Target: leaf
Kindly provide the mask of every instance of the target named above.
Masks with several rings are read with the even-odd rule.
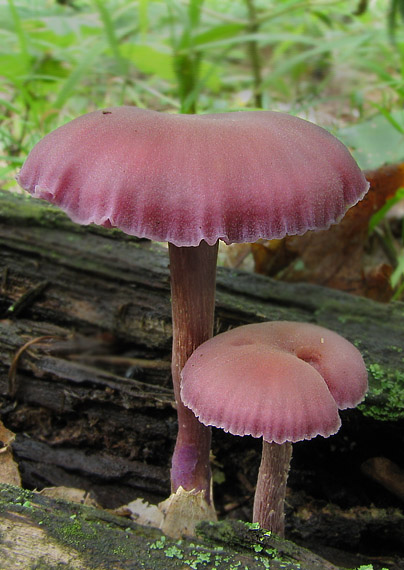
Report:
[[[386,120],[390,123],[392,127],[396,130],[402,135],[404,135],[404,127],[400,124],[399,120],[396,119],[392,112],[388,111],[387,109],[380,105],[374,104],[374,105],[380,112]],[[400,119],[402,119],[402,116],[400,116]]]
[[[213,42],[219,42],[224,40],[233,39],[238,37],[241,31],[245,30],[245,26],[241,24],[225,24],[213,27],[208,30],[195,35],[193,41],[194,46],[204,46],[205,44],[209,44]]]
[[[344,52],[350,58],[352,51],[358,51],[361,46],[370,41],[370,34],[363,34],[359,36],[348,38],[345,34],[335,38],[331,38],[325,42],[323,37],[320,41],[315,42],[317,45],[307,50],[301,51],[296,55],[287,58],[277,65],[263,85],[267,86],[285,75],[290,73],[293,68],[297,65],[311,60],[315,56],[322,55],[337,49],[339,50],[338,58],[340,62],[344,60]],[[301,41],[296,39],[296,42]],[[313,39],[310,40],[314,43]]]
[[[393,287],[393,288],[397,287],[404,273],[404,255],[403,255],[399,257],[397,266],[394,271],[391,277],[391,283]]]
[[[390,35],[393,41],[395,41],[395,37],[397,25],[397,21],[399,16],[401,17],[401,20],[404,20],[404,0],[391,0],[390,5],[388,16],[388,27]]]
[[[89,49],[86,55],[67,78],[65,82],[62,85],[54,104],[55,108],[61,108],[66,102],[77,85],[92,66],[95,59],[103,49],[101,45],[98,44]]]
[[[94,3],[99,12],[100,17],[104,26],[104,29],[110,49],[114,56],[116,62],[120,70],[122,76],[125,77],[127,72],[125,61],[121,54],[120,47],[113,21],[109,10],[103,1],[99,0],[93,0]]]
[[[74,45],[77,40],[76,36],[73,33],[59,34],[56,33],[51,30],[44,29],[40,29],[35,31],[31,33],[31,38],[38,46],[43,47],[55,47],[66,48],[70,46]]]
[[[29,53],[26,35],[23,26],[22,21],[20,17],[19,12],[14,5],[13,0],[8,0],[9,9],[13,20],[14,26],[19,43],[21,55],[28,61],[29,59]]]
[[[189,5],[189,22],[192,29],[196,28],[199,25],[200,21],[202,6],[204,2],[204,0],[190,0]]]
[[[3,483],[17,486],[21,486],[21,480],[17,464],[15,462],[12,455],[11,445],[15,438],[15,434],[7,429],[5,427],[0,420],[0,483]]]
[[[1,75],[13,81],[22,80],[25,74],[28,72],[29,68],[28,62],[25,56],[21,54],[10,54],[0,53],[0,63]]]
[[[1,97],[0,98],[0,105],[6,108],[10,111],[17,114],[19,113],[19,109],[9,101]]]
[[[298,281],[318,284],[365,296],[381,301],[388,301],[393,293],[390,281],[392,268],[386,261],[369,263],[365,254],[368,241],[368,225],[374,214],[386,205],[389,200],[394,199],[398,189],[404,186],[404,162],[379,168],[365,173],[370,185],[370,190],[363,200],[349,210],[340,223],[325,231],[309,232],[302,236],[288,236],[282,240],[253,244],[252,249],[257,272],[276,277],[282,280],[294,282]]]
[[[142,45],[130,43],[121,44],[121,54],[132,62],[138,70],[143,73],[157,76],[168,81],[173,81],[175,77],[173,66],[174,60],[173,56],[148,45]]]
[[[61,486],[56,487],[47,487],[43,489],[39,492],[40,495],[52,498],[53,499],[60,499],[62,500],[94,507],[100,508],[100,506],[92,495],[92,493],[82,489],[71,487]]]
[[[372,216],[369,222],[369,233],[372,233],[375,228],[382,220],[393,206],[400,201],[404,199],[404,188],[399,188],[396,193],[393,197],[388,199],[384,205]]]
[[[314,41],[311,37],[297,34],[279,32],[270,34],[262,33],[252,33],[240,35],[230,35],[224,38],[210,41],[206,41],[199,45],[197,41],[195,44],[195,49],[205,50],[209,49],[226,48],[233,46],[244,45],[248,42],[254,41],[259,42],[261,46],[272,45],[276,45],[283,41],[289,41],[295,43],[300,43],[306,45],[312,46]],[[325,51],[323,47],[321,51]]]
[[[148,8],[149,0],[139,0],[138,5],[138,10],[139,28],[142,35],[144,35],[147,33],[149,26]]]
[[[375,116],[371,119],[360,124],[344,128],[338,131],[337,135],[352,151],[361,168],[371,168],[374,164],[393,163],[400,161],[404,155],[404,136],[381,114]],[[391,113],[391,117],[400,124],[404,126],[404,112],[400,110],[395,112]]]

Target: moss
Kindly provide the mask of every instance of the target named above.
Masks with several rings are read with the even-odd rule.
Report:
[[[0,219],[13,219],[17,224],[20,219],[24,224],[29,223],[33,228],[40,227],[66,229],[73,234],[68,237],[69,241],[82,238],[82,235],[89,232],[104,236],[112,239],[119,238],[130,243],[137,248],[139,240],[136,237],[127,235],[117,228],[105,228],[95,225],[85,226],[72,222],[68,216],[59,208],[43,200],[33,199],[29,194],[11,194],[0,190]],[[110,245],[111,250],[115,245]]]
[[[46,533],[62,545],[72,548],[86,560],[89,567],[98,568],[103,567],[106,560],[110,563],[117,561],[133,560],[138,557],[139,542],[138,538],[143,536],[143,528],[132,524],[128,527],[127,519],[122,519],[122,524],[125,523],[125,527],[121,526],[121,519],[105,512],[81,505],[77,505],[63,501],[52,501],[33,492],[14,488],[10,486],[1,486],[0,491],[0,512],[6,508],[25,516],[43,527]],[[159,535],[159,530],[148,529],[148,535]],[[55,509],[58,504],[63,508]],[[129,536],[132,540],[126,540]]]
[[[370,384],[370,389],[366,401],[358,407],[365,415],[378,420],[391,421],[396,421],[404,418],[404,373],[396,369],[390,369],[378,363],[372,363],[367,366],[369,374],[373,380]]]
[[[262,551],[263,550],[263,546],[259,544],[257,544],[253,545],[253,547],[254,551],[258,553]]]
[[[55,207],[37,200],[32,199],[32,197],[26,194],[14,194],[10,200],[10,195],[0,191],[0,198],[4,196],[0,203],[0,218],[11,218],[16,220],[20,219],[31,222],[32,224],[42,226],[48,226],[63,222],[68,220],[67,216]],[[67,222],[72,225],[74,222]]]
[[[374,570],[374,568],[372,564],[368,564],[370,565],[362,565],[355,570]],[[380,570],[390,570],[387,568],[383,568]]]
[[[165,544],[166,538],[163,534],[163,536],[155,542],[151,544],[150,545],[149,547],[151,550],[156,549],[163,549],[165,548]]]
[[[165,556],[169,558],[174,558],[183,559],[184,557],[183,551],[175,545],[173,545],[165,550]]]
[[[271,561],[276,562],[276,568],[287,568],[290,570],[298,570],[301,566],[299,562],[294,558],[297,553],[294,544],[288,541],[284,541],[269,531],[261,528],[258,523],[247,523],[240,521],[221,521],[217,523],[209,522],[201,523],[198,527],[198,532],[207,542],[211,542],[212,538],[216,542],[221,542],[230,547],[249,549],[253,554],[253,558],[263,569],[271,568]],[[239,568],[244,570],[244,565],[239,566],[234,566],[234,569]],[[232,567],[229,560],[226,569]]]
[[[181,540],[174,541],[164,536],[159,530],[139,526],[127,520],[96,509],[59,500],[52,500],[32,492],[10,486],[0,485],[0,511],[15,512],[40,525],[51,538],[71,552],[77,554],[83,562],[83,568],[129,568],[136,561],[136,568],[150,568],[206,570],[264,570],[269,567],[268,545],[263,545],[264,550],[257,555],[254,548],[261,537],[268,540],[268,534],[260,529],[252,533],[248,526],[241,523],[214,524],[211,529],[212,536],[216,537],[212,545],[206,545],[198,541]],[[42,558],[38,558],[33,567],[37,570],[59,570],[59,565],[51,565]],[[285,559],[286,567],[290,569],[299,568],[296,564]],[[249,541],[244,545],[245,533],[250,534],[252,542],[249,554]],[[68,570],[68,566],[62,565]]]

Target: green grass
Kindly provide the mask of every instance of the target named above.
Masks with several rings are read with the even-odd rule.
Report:
[[[0,0],[0,185],[4,188],[13,187],[15,173],[32,146],[49,131],[80,114],[102,107],[125,104],[172,112],[211,112],[259,108],[279,110],[299,114],[330,129],[349,145],[362,168],[374,168],[386,161],[402,159],[404,139],[404,118],[400,113],[404,100],[404,27],[401,10],[403,2],[379,0],[367,4],[366,10],[358,10],[363,3],[346,0],[105,0]],[[378,123],[378,137],[371,136],[371,122]],[[402,285],[402,272],[395,276],[397,291]],[[397,268],[403,255],[401,242],[398,246]]]
[[[202,112],[256,106],[253,90],[259,91],[263,108],[285,108],[295,113],[320,109],[324,103],[334,103],[334,118],[339,121],[345,114],[350,121],[374,114],[375,109],[366,100],[372,91],[372,102],[387,110],[390,105],[398,105],[403,94],[402,77],[404,36],[397,25],[394,44],[390,39],[385,1],[379,1],[360,16],[353,14],[352,2],[337,0],[240,0],[235,2],[228,0],[77,0],[64,3],[22,0],[0,0],[0,45],[7,46],[0,50],[0,86],[3,123],[8,119],[14,146],[13,153],[25,152],[37,138],[55,126],[79,114],[98,107],[125,103],[158,109]],[[335,77],[343,73],[343,85],[335,85]],[[2,137],[3,152],[11,143]],[[29,130],[21,124],[21,119],[29,124]]]

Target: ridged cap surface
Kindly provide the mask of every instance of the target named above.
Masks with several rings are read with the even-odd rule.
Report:
[[[354,407],[363,399],[367,389],[367,372],[359,351],[349,342],[338,334],[316,325],[283,321],[255,324],[239,327],[218,335],[199,346],[190,357],[182,371],[181,397],[185,405],[191,409],[203,424],[219,427],[235,435],[250,435],[279,443],[309,439],[319,435],[326,437],[338,431],[340,424],[338,409]]]
[[[301,234],[311,229],[325,229],[340,219],[347,209],[363,197],[368,187],[366,180],[345,146],[325,130],[307,121],[281,113],[266,111],[252,111],[207,115],[173,115],[126,106],[96,111],[77,118],[45,136],[32,150],[18,176],[18,183],[34,196],[47,200],[60,207],[77,223],[117,227],[128,234],[160,241],[168,241],[178,246],[197,246],[202,239],[212,246],[219,238],[227,243],[255,241],[260,238],[280,238],[287,234]]]

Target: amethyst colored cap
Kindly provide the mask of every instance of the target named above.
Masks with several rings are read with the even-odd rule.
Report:
[[[301,234],[311,229],[325,229],[340,219],[348,208],[361,199],[368,189],[366,180],[345,146],[325,130],[307,121],[282,113],[258,111],[203,115],[173,115],[126,106],[96,111],[82,116],[46,135],[31,151],[18,177],[19,184],[34,196],[47,200],[60,207],[77,223],[117,227],[129,234],[160,241],[168,241],[178,246],[197,246],[202,239],[212,246],[219,238],[227,243],[255,241],[259,238],[280,238],[287,234]]]
[[[191,356],[183,368],[181,395],[184,404],[192,410],[202,423],[218,427],[235,435],[250,435],[278,443],[293,442],[321,435],[327,437],[338,431],[340,424],[338,409],[354,407],[363,399],[367,389],[367,372],[359,351],[349,342],[338,334],[316,325],[283,321],[242,326],[216,336],[199,346]]]

